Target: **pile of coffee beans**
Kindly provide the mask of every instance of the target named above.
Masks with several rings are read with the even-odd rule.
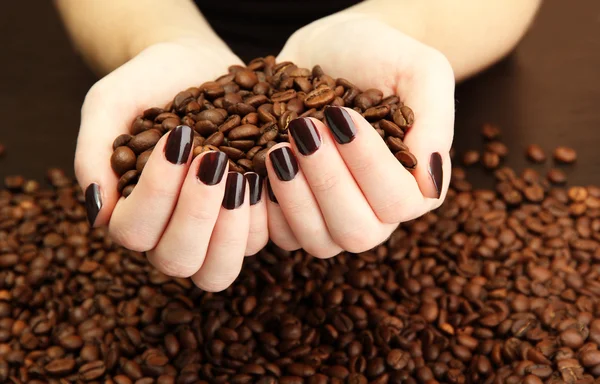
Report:
[[[184,384],[191,383],[464,383],[583,384],[600,383],[600,187],[554,187],[541,175],[529,168],[520,173],[504,167],[494,170],[495,190],[474,190],[463,169],[454,168],[448,197],[440,209],[399,227],[386,243],[361,254],[344,253],[329,260],[318,260],[302,251],[286,252],[272,245],[246,260],[240,278],[223,293],[206,293],[195,287],[189,279],[171,278],[153,269],[142,254],[119,248],[108,238],[104,228],[90,229],[86,221],[82,192],[58,169],[47,173],[53,189],[41,189],[39,183],[19,176],[5,178],[6,189],[0,191],[0,382],[41,384],[46,383]],[[485,149],[497,154],[502,147],[496,144]]]
[[[230,171],[245,172],[252,171],[266,177],[265,159],[268,149],[279,142],[289,142],[288,123],[298,117],[311,117],[324,121],[324,109],[329,106],[339,106],[352,107],[368,120],[381,136],[403,166],[412,170],[417,166],[417,160],[402,140],[414,121],[413,111],[402,103],[397,96],[384,97],[383,93],[376,89],[361,90],[349,81],[342,78],[336,79],[324,73],[320,66],[315,66],[312,70],[301,68],[290,62],[276,63],[273,56],[253,60],[247,67],[237,65],[229,68],[229,73],[213,81],[182,91],[164,108],[149,108],[133,120],[130,133],[121,135],[114,140],[111,162],[112,168],[120,178],[117,190],[126,197],[131,193],[154,147],[160,138],[179,125],[186,125],[194,128],[194,145],[193,156],[209,150],[220,150],[228,155]]]

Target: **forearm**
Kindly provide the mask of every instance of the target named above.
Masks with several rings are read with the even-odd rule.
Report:
[[[378,18],[397,29],[442,52],[449,59],[458,81],[484,69],[507,55],[521,39],[530,25],[542,1],[540,0],[374,0],[368,0],[342,12],[350,14],[355,13],[365,14]]]
[[[74,44],[91,67],[103,74],[111,71],[127,61],[152,44],[179,39],[192,38],[197,39],[204,44],[224,48],[225,44],[214,32],[191,0],[55,0],[56,5]]]

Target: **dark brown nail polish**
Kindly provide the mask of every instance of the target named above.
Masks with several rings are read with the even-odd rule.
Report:
[[[322,142],[318,131],[313,121],[308,118],[298,118],[293,120],[289,123],[288,128],[293,138],[300,153],[306,156],[313,154],[320,146]]]
[[[289,181],[293,179],[298,172],[298,165],[297,161],[289,147],[281,147],[272,151],[269,155],[271,161],[276,174],[281,181]]]
[[[262,195],[262,181],[260,177],[257,173],[249,172],[244,175],[248,182],[249,188],[250,205],[254,205],[258,203],[261,199]]]
[[[227,156],[224,152],[216,151],[207,152],[202,158],[198,170],[198,179],[207,185],[215,185],[221,182],[228,162]]]
[[[243,204],[245,195],[246,182],[244,177],[241,173],[235,172],[229,172],[227,178],[225,192],[223,201],[222,206],[230,211],[239,207]]]
[[[327,124],[331,131],[336,141],[340,144],[350,143],[355,137],[357,132],[356,127],[348,111],[341,107],[333,106],[335,107],[327,107],[324,112]]]
[[[428,171],[432,180],[437,193],[437,198],[440,198],[443,185],[443,174],[442,159],[439,153],[436,152],[431,155],[429,164]]]
[[[270,181],[267,177],[266,179],[267,189],[267,193],[269,197],[270,200],[274,203],[278,204],[278,201],[272,189]]]
[[[181,125],[173,129],[169,134],[165,148],[165,157],[171,163],[179,165],[187,162],[190,153],[192,149],[193,137],[193,131],[189,126]]]
[[[99,185],[95,183],[91,183],[86,189],[85,194],[85,201],[87,216],[90,226],[93,226],[100,210],[102,206],[102,202],[101,197]]]

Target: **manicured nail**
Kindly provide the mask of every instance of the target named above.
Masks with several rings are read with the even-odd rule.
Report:
[[[239,207],[243,204],[245,195],[246,182],[244,177],[241,173],[235,172],[229,172],[226,183],[226,187],[222,205],[225,209],[231,210],[235,209]]]
[[[258,203],[261,199],[262,195],[262,181],[260,177],[257,173],[249,172],[244,175],[249,184],[250,192],[249,194],[250,198],[250,205],[254,205]]]
[[[442,159],[439,153],[436,152],[431,155],[429,164],[428,171],[432,180],[437,193],[437,198],[440,198],[443,184],[443,176]]]
[[[293,179],[298,172],[298,166],[297,161],[289,147],[281,147],[272,151],[269,155],[271,161],[276,174],[281,181],[289,181]]]
[[[201,159],[198,171],[198,179],[207,185],[215,185],[221,182],[228,162],[227,156],[224,152],[216,151],[212,151],[205,154]]]
[[[335,106],[333,107],[327,107],[324,111],[324,113],[328,126],[332,133],[336,141],[340,144],[350,143],[355,138],[357,130],[355,125],[349,113],[344,108]]]
[[[91,183],[87,188],[85,192],[85,203],[87,212],[87,216],[90,226],[93,226],[100,210],[102,206],[102,203],[99,185],[95,183]]]
[[[288,128],[301,154],[307,156],[315,152],[321,146],[321,139],[318,131],[313,121],[308,118],[298,118],[293,120],[289,123]]]
[[[169,135],[165,147],[165,157],[170,162],[177,165],[186,163],[192,148],[193,138],[193,131],[189,126],[181,125],[173,129]]]
[[[270,200],[274,203],[278,204],[278,202],[276,196],[275,196],[271,186],[270,181],[267,177],[266,179],[267,189],[267,193],[269,197]]]

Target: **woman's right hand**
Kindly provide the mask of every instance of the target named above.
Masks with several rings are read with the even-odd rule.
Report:
[[[132,250],[147,252],[148,259],[157,269],[170,276],[191,277],[195,284],[208,291],[218,291],[227,288],[239,274],[244,256],[258,252],[268,242],[267,215],[264,197],[251,206],[249,197],[250,187],[247,181],[256,181],[254,175],[245,177],[235,173],[228,174],[227,158],[221,152],[204,152],[192,160],[193,128],[182,126],[174,129],[158,141],[135,188],[129,197],[123,199],[117,192],[117,176],[111,168],[112,143],[117,136],[128,132],[133,119],[149,107],[166,105],[179,91],[216,78],[227,72],[227,67],[242,62],[225,47],[207,47],[192,39],[160,43],[149,47],[134,58],[96,83],[88,93],[82,108],[81,124],[75,159],[75,171],[79,184],[85,192],[90,223],[95,226],[108,224],[111,237],[118,243]]]

